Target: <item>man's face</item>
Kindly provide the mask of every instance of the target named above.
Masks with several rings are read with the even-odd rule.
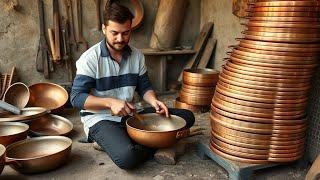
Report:
[[[109,20],[107,25],[104,25],[102,26],[103,32],[106,37],[107,42],[110,48],[111,48],[117,51],[121,51],[129,42],[131,34],[131,21],[129,20],[122,24],[112,21]]]

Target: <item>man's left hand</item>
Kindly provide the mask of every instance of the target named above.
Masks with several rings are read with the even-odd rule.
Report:
[[[156,113],[161,114],[165,114],[167,118],[168,116],[169,118],[169,113],[168,109],[164,103],[158,100],[155,100],[151,102],[150,105],[154,107],[156,111]]]

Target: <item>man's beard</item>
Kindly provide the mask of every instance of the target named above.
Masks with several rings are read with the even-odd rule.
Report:
[[[119,44],[123,45],[120,49],[115,47],[116,46],[113,46],[107,39],[107,43],[110,48],[116,51],[122,51],[125,46],[125,45],[128,44],[123,41],[122,43],[116,43],[114,44]]]

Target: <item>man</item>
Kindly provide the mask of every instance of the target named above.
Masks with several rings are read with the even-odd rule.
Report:
[[[186,119],[188,129],[194,124],[194,117],[191,111],[175,109],[168,109],[164,103],[158,100],[152,88],[148,77],[143,54],[135,48],[128,45],[131,34],[131,25],[133,16],[129,9],[115,2],[110,2],[106,6],[104,16],[104,23],[101,28],[106,38],[89,49],[80,57],[76,64],[77,68],[77,74],[74,80],[71,95],[71,102],[73,106],[81,109],[80,116],[84,125],[84,129],[89,141],[95,141],[110,157],[115,164],[123,169],[131,169],[145,161],[154,154],[154,149],[140,145],[131,140],[126,131],[125,122],[136,109],[132,102],[135,90],[149,104],[154,108],[145,108],[141,113],[157,113],[162,114],[168,117],[171,113]]]

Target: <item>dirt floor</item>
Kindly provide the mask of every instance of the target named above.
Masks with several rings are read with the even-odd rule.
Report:
[[[131,171],[125,171],[118,168],[105,153],[93,149],[92,144],[87,144],[79,143],[78,140],[84,136],[84,134],[78,113],[76,110],[69,109],[64,111],[63,115],[71,120],[74,125],[74,130],[69,136],[73,141],[72,151],[71,156],[67,164],[60,168],[46,173],[33,175],[22,175],[12,169],[8,166],[6,166],[0,178],[0,179],[25,180],[38,180],[42,179],[51,180],[73,180],[71,179],[84,180],[125,179],[129,180],[144,179],[162,180],[166,179],[175,180],[198,179],[228,179],[228,175],[226,171],[211,160],[201,160],[196,153],[196,142],[200,140],[207,140],[210,138],[209,133],[210,128],[209,117],[209,113],[196,114],[196,124],[206,129],[204,135],[191,137],[187,139],[190,143],[187,147],[186,153],[179,158],[176,165],[166,165],[158,164],[154,159],[150,160],[136,169]],[[295,164],[291,165],[284,165],[257,171],[253,175],[252,179],[275,180],[286,180],[304,179],[308,168],[302,168]],[[160,98],[170,107],[173,107],[174,100],[177,95],[167,95]]]

